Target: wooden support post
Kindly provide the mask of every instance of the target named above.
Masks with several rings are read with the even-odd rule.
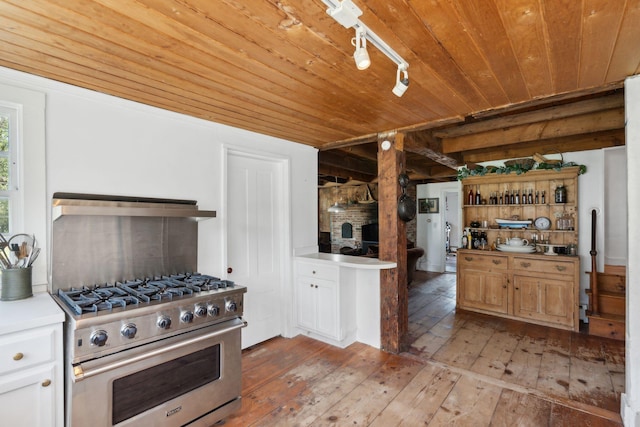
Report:
[[[406,230],[406,224],[399,218],[397,208],[401,190],[398,179],[399,175],[403,172],[405,157],[403,150],[404,134],[380,137],[378,142],[379,238],[379,260],[397,262],[397,269],[381,270],[380,277],[381,307],[381,346],[383,350],[394,353],[398,353],[406,350],[406,337],[408,330],[408,308]],[[381,144],[385,141],[389,141],[391,145],[386,151]]]

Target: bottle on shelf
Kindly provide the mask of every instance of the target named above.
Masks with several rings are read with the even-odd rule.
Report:
[[[555,203],[566,203],[567,201],[567,193],[566,188],[562,185],[560,185],[556,187],[555,192]]]
[[[502,205],[503,203],[503,192],[500,192],[499,200],[499,204]]]
[[[481,205],[482,203],[481,194],[479,189],[477,185],[476,187],[475,202],[476,205]]]
[[[516,204],[520,204],[519,191],[520,190],[516,190],[515,198],[513,203]]]
[[[528,196],[528,204],[533,204],[533,198],[532,189],[529,189]]]
[[[539,192],[540,191],[536,190],[535,195],[535,204],[539,204]]]
[[[542,190],[541,195],[541,203],[544,204],[545,204],[545,190]]]
[[[469,189],[468,198],[468,205],[473,205],[474,203],[474,197],[472,188]]]

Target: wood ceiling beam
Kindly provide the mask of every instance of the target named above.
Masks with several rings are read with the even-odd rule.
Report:
[[[557,119],[624,107],[624,94],[622,92],[611,95],[582,101],[574,103],[561,105],[521,114],[497,117],[477,122],[444,129],[434,130],[433,135],[438,138],[451,138],[461,136],[474,134],[499,129],[503,129],[526,124],[541,122],[549,120]]]
[[[447,155],[443,154],[443,149],[442,142],[438,139],[433,137],[427,131],[415,132],[406,134],[404,151],[410,152],[424,156],[436,162],[455,170],[460,163],[461,165],[461,157],[458,155]]]
[[[443,140],[443,153],[449,153],[462,152],[471,150],[502,146],[522,142],[528,142],[539,141],[605,131],[624,128],[624,108],[619,108],[571,117],[517,126],[505,129],[498,129],[471,135],[461,136]]]
[[[376,163],[365,159],[346,156],[340,153],[334,152],[318,152],[318,161],[319,165],[333,166],[352,171],[370,175],[377,175],[377,167]]]
[[[624,80],[620,80],[600,86],[557,94],[552,96],[525,101],[519,103],[506,105],[502,107],[493,108],[473,113],[467,116],[476,119],[481,119],[489,117],[502,116],[508,114],[516,114],[519,112],[543,109],[548,107],[553,104],[564,104],[570,102],[574,102],[579,99],[583,99],[604,96],[611,94],[624,88]]]
[[[534,143],[521,143],[492,148],[463,152],[463,159],[465,163],[474,163],[512,158],[529,157],[536,153],[544,154],[563,153],[578,151],[598,149],[625,145],[625,133],[624,129],[614,129],[614,130],[585,135],[577,135],[561,138],[556,138]]]
[[[345,180],[353,179],[365,182],[372,182],[378,175],[367,174],[345,169],[341,168],[337,166],[325,165],[318,165],[318,174],[328,176],[341,178]]]
[[[371,148],[372,144],[365,144],[367,145],[361,144],[363,145],[349,146],[337,151],[342,152],[346,155],[350,155],[355,156],[369,160],[377,163],[377,154],[376,150]]]

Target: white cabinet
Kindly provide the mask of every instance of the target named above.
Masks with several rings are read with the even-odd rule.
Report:
[[[24,300],[0,303],[0,406],[2,413],[0,424],[15,427],[63,426],[63,398],[62,325],[64,314],[51,299],[48,294],[44,293]]]
[[[344,347],[355,341],[355,311],[353,304],[355,297],[355,283],[342,282],[349,277],[349,273],[341,270],[340,266],[298,261],[296,265],[297,323],[299,328],[310,336],[328,343]]]

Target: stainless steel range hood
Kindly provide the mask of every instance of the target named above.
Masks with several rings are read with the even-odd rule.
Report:
[[[113,196],[67,193],[55,193],[52,205],[52,217],[53,221],[65,215],[119,216],[168,217],[175,217],[192,218],[199,220],[216,217],[216,211],[207,211],[199,210],[195,201],[189,200],[162,199],[120,196]]]
[[[60,289],[120,281],[163,274],[176,274],[197,271],[198,220],[216,217],[216,212],[199,210],[195,201],[66,193],[55,193],[52,202],[52,235],[50,292],[56,292]]]

